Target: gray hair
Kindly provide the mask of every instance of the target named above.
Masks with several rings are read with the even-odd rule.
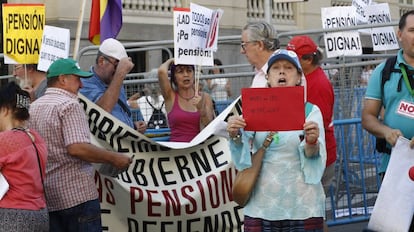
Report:
[[[274,51],[280,48],[280,45],[279,40],[277,37],[277,32],[275,28],[270,24],[266,22],[252,22],[244,26],[243,31],[247,31],[247,33],[249,41],[263,41],[265,48],[271,51]]]

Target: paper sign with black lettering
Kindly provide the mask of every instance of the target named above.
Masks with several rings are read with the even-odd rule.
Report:
[[[213,66],[213,53],[217,48],[217,40],[218,36],[219,22],[222,12],[221,10],[214,11],[196,4],[191,3],[191,8],[174,8],[174,50],[175,64],[183,64]]]
[[[279,131],[302,130],[305,120],[304,97],[304,86],[298,86],[294,87],[262,88],[242,88],[242,101],[243,117],[245,120],[247,125],[244,130],[253,131]]]
[[[373,0],[353,0],[352,2],[352,6],[354,6],[356,10],[356,14],[357,24],[365,24],[367,21],[365,11],[366,7],[370,5],[372,1]]]
[[[46,17],[45,16],[45,8],[44,4],[2,4],[3,26],[3,44],[4,60],[5,64],[37,64],[38,62],[41,45],[42,36],[45,24]]]
[[[339,32],[325,33],[324,36],[327,58],[342,56],[357,56],[362,54],[362,46],[360,38],[358,31],[341,31]],[[334,28],[340,28],[356,26],[357,25],[356,12],[356,8],[353,6],[349,6],[345,7],[335,7],[321,8],[322,27],[325,29]]]
[[[62,28],[46,25],[44,29],[42,40],[38,65],[38,70],[44,71],[46,72],[51,64],[56,60],[62,58],[68,58],[69,54],[70,40],[70,30],[68,29]]]
[[[373,48],[374,51],[381,51],[388,50],[399,49],[398,39],[395,32],[393,27],[377,27],[371,29],[371,36]],[[371,5],[365,9],[366,13],[368,24],[376,24],[391,23],[392,20],[388,3],[382,3],[380,4]]]

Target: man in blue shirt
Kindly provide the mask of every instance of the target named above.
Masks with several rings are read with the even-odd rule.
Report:
[[[385,138],[388,148],[395,146],[398,137],[402,136],[410,140],[410,147],[414,148],[414,113],[412,109],[414,108],[414,80],[412,75],[408,75],[414,73],[414,47],[413,42],[414,36],[413,32],[414,26],[414,10],[405,13],[400,19],[398,29],[398,36],[402,49],[399,50],[396,61],[393,68],[401,70],[402,73],[396,72],[392,72],[388,81],[382,86],[382,71],[386,63],[384,62],[377,66],[369,80],[366,93],[362,115],[362,126],[368,131],[378,138]],[[381,175],[385,173],[390,159],[390,154],[384,153],[381,163],[380,171]],[[385,108],[383,122],[379,121],[379,115],[382,107]],[[414,231],[414,220],[412,220],[409,231]]]
[[[134,66],[134,64],[128,56],[124,47],[119,41],[109,38],[102,42],[99,48],[95,64],[91,69],[94,75],[86,80],[82,80],[83,86],[80,90],[80,93],[117,118],[129,126],[134,128],[141,133],[144,133],[146,129],[146,125],[144,121],[139,121],[133,122],[130,109],[127,102],[127,98],[123,83],[124,79]]]

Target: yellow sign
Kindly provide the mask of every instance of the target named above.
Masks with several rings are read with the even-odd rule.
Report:
[[[45,24],[45,9],[44,4],[3,4],[2,10],[3,16],[3,52],[5,56],[5,63],[8,64],[18,63],[23,64],[31,64],[38,63],[39,54],[40,50],[43,31]]]

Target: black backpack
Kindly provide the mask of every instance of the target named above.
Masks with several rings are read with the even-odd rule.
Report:
[[[153,110],[152,114],[147,124],[147,128],[151,129],[168,128],[168,125],[167,118],[162,109],[164,105],[164,101],[162,104],[160,108],[158,109],[153,106],[148,99],[148,97],[146,97],[146,100]]]
[[[382,99],[384,96],[384,86],[385,84],[390,78],[391,73],[396,72],[401,73],[401,70],[399,69],[394,68],[397,58],[397,56],[394,56],[387,59],[384,67],[381,73],[381,93]],[[390,154],[391,150],[387,145],[385,138],[380,138],[376,137],[376,149],[378,152]],[[401,91],[401,83],[402,78],[400,78],[397,89],[397,91]]]

